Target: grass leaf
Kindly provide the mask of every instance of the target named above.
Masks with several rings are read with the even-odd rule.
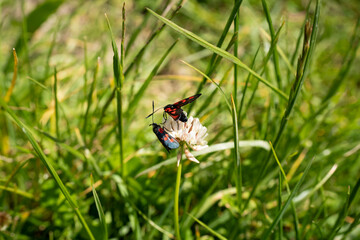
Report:
[[[156,17],[181,34],[186,37],[206,48],[214,52],[223,57],[236,64],[250,73],[257,79],[263,83],[275,92],[281,97],[285,99],[286,100],[288,99],[287,95],[277,88],[272,84],[263,78],[237,58],[225,51],[220,48],[213,45],[207,42],[198,36],[191,32],[183,28],[182,28],[171,21],[157,14],[153,11],[147,8],[148,11]]]
[[[92,174],[90,177],[91,179],[91,183],[92,191],[94,199],[99,217],[100,222],[102,227],[103,239],[106,240],[108,239],[108,234],[106,220],[105,216],[100,200],[96,191],[94,187],[94,182]]]

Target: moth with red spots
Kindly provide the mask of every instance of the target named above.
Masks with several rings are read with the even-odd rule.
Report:
[[[187,117],[183,110],[181,107],[190,103],[191,103],[201,96],[200,92],[199,94],[197,94],[179,101],[173,104],[169,104],[164,107],[164,112],[170,115],[175,121],[179,120],[183,122],[187,122]],[[147,117],[147,118],[154,114],[158,109],[156,111],[152,111],[154,112]]]
[[[159,140],[166,149],[169,153],[171,151],[169,150],[175,149],[179,147],[179,144],[177,140],[170,135],[159,125],[155,123],[153,123],[149,125],[152,125],[153,127],[153,131],[156,135]]]
[[[179,142],[173,137],[164,130],[161,126],[153,122],[148,126],[152,126],[153,127],[153,131],[159,140],[166,149],[169,153],[171,151],[169,150],[175,149],[179,147]],[[154,111],[154,101],[153,103],[153,113]]]

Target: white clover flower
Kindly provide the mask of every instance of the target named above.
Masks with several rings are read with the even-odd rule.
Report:
[[[164,129],[172,136],[184,147],[184,152],[187,159],[194,162],[199,163],[199,162],[188,149],[189,146],[193,150],[198,151],[207,147],[208,147],[207,142],[204,138],[208,135],[207,132],[207,128],[203,126],[200,122],[198,118],[194,118],[190,116],[187,122],[175,121],[172,117],[168,117],[164,123]],[[178,161],[177,162],[177,166],[179,166],[180,161],[182,153],[180,150],[177,157]]]

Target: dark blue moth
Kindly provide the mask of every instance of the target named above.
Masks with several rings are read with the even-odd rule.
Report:
[[[177,140],[170,135],[159,125],[155,123],[150,124],[153,126],[153,131],[156,135],[159,140],[166,149],[169,153],[171,151],[169,150],[175,149],[179,147],[179,144]]]
[[[171,151],[169,150],[175,149],[179,147],[179,144],[177,140],[166,132],[161,126],[155,123],[153,117],[152,118],[152,124],[148,125],[153,127],[153,131],[159,140],[169,153]],[[154,102],[152,102],[153,112],[154,114]]]

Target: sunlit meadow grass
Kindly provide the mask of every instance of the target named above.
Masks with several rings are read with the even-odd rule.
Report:
[[[360,208],[358,191],[360,187],[360,135],[359,52],[359,7],[357,1],[207,1],[110,1],[16,1],[2,0],[0,4],[0,209],[0,239],[360,239]],[[152,111],[152,100],[158,108],[196,94],[203,93],[196,101],[183,107],[189,116],[197,117],[207,129],[208,148],[191,152],[201,163],[187,162],[185,154],[177,168],[177,149],[168,153],[158,140],[150,127],[151,118],[145,119]],[[154,114],[154,121],[159,124],[164,120],[161,111]]]

